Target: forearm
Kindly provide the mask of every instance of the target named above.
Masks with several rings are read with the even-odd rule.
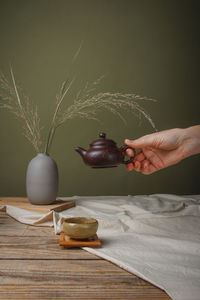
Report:
[[[184,146],[186,154],[187,157],[195,154],[199,154],[200,152],[200,125],[196,125],[196,126],[189,127],[185,129],[184,130]]]

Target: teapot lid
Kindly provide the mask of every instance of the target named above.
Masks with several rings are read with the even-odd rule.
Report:
[[[90,144],[90,147],[116,147],[116,143],[112,140],[108,139],[106,139],[106,134],[104,133],[100,133],[99,135],[99,139],[98,139],[94,141]]]

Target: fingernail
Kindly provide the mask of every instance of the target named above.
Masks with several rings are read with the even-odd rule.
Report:
[[[133,153],[129,148],[127,151],[126,149],[126,154],[129,156],[133,155]]]

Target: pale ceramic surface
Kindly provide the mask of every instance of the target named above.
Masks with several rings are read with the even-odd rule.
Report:
[[[98,221],[95,219],[91,218],[77,217],[73,217],[75,218],[70,218],[66,219],[63,223],[63,230],[66,234],[72,238],[77,239],[86,239],[91,237],[95,235],[97,231],[98,227]]]
[[[57,194],[58,190],[58,169],[56,164],[54,160],[49,156],[45,154],[40,153],[30,161],[27,169],[26,180],[26,189],[28,198],[32,204],[49,204],[53,203],[56,199]]]

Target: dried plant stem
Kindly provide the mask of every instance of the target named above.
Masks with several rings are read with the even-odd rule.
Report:
[[[33,132],[29,124],[29,122],[23,107],[21,103],[21,102],[17,88],[13,72],[12,67],[10,67],[10,70],[13,84],[15,92],[19,107],[20,110],[23,118],[25,122],[27,127],[28,127],[28,131],[29,130],[31,135],[33,135]]]
[[[101,77],[91,84],[87,83],[83,89],[78,92],[73,103],[66,108],[61,109],[62,104],[65,97],[70,90],[74,80],[63,82],[59,92],[56,97],[57,100],[55,109],[47,136],[44,153],[49,154],[53,139],[56,131],[58,127],[68,120],[78,117],[86,119],[98,120],[97,113],[102,110],[106,110],[116,115],[126,124],[126,120],[121,111],[123,110],[133,114],[140,119],[142,115],[150,123],[154,130],[156,130],[155,125],[149,113],[137,102],[142,101],[154,101],[156,100],[135,94],[127,93],[113,93],[109,92],[101,93],[95,93],[97,87],[103,77]],[[29,98],[23,93],[22,89],[17,87],[17,86],[12,67],[10,67],[10,71],[12,80],[12,86],[3,74],[0,74],[0,87],[3,92],[0,96],[0,108],[6,108],[18,118],[22,120],[24,125],[23,128],[25,137],[31,142],[37,153],[41,151],[41,147],[42,143],[41,136],[40,120],[38,114],[36,105],[34,108],[30,103]],[[80,47],[74,58],[75,60],[80,50]],[[20,96],[23,95],[23,103]]]
[[[57,105],[53,117],[50,128],[46,145],[45,149],[45,153],[49,152],[56,129],[68,120],[78,117],[87,119],[98,120],[96,116],[98,112],[103,109],[107,110],[118,116],[125,124],[127,122],[120,111],[123,110],[132,113],[140,119],[142,114],[149,122],[155,131],[156,129],[155,125],[150,115],[146,112],[142,106],[138,104],[138,101],[142,100],[157,101],[151,98],[145,97],[135,94],[109,93],[111,92],[100,93],[93,95],[96,88],[96,85],[100,83],[101,77],[91,85],[93,86],[86,85],[84,89],[78,93],[76,98],[73,104],[66,109],[61,110],[60,107],[62,103],[65,96],[69,90],[73,82],[73,79],[65,89],[66,81],[62,86],[58,97],[57,98]]]
[[[40,124],[40,120],[38,115],[37,106],[33,107],[30,103],[29,98],[23,93],[22,88],[19,94],[19,89],[17,86],[12,67],[10,67],[10,71],[12,82],[12,84],[10,84],[6,77],[1,73],[0,76],[0,87],[2,91],[0,95],[0,108],[5,108],[13,114],[19,119],[23,122],[23,130],[25,136],[33,146],[36,152],[39,153],[41,150],[41,143],[42,145],[40,130],[41,132]],[[24,95],[23,96],[23,104],[21,100],[20,94]]]
[[[47,139],[47,142],[45,146],[45,153],[48,154],[49,149],[51,145],[55,132],[56,128],[57,128],[56,121],[57,115],[59,111],[61,104],[65,96],[69,90],[71,86],[73,83],[74,79],[67,85],[67,81],[62,84],[61,91],[59,96],[57,96],[57,104],[52,120],[49,131]],[[66,84],[67,86],[66,88]]]

